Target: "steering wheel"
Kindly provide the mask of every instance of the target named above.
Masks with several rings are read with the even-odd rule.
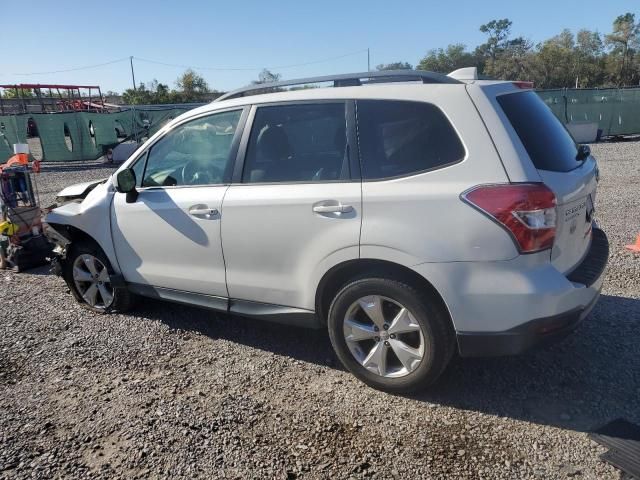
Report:
[[[206,165],[206,167],[196,160],[189,160],[183,167],[181,172],[182,182],[183,185],[204,185],[208,184],[219,183],[223,176],[222,170],[212,165]]]

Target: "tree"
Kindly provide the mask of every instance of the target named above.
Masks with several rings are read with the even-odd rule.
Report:
[[[509,19],[505,18],[506,19],[493,20],[480,26],[479,31],[488,35],[488,39],[486,43],[477,47],[477,52],[482,56],[488,57],[491,61],[495,61],[497,57],[504,47],[507,40],[510,34],[512,23]]]
[[[180,95],[175,91],[171,91],[168,86],[168,85],[160,83],[155,79],[148,84],[148,88],[152,93],[151,104],[158,104],[179,103],[180,99]]]
[[[274,73],[269,70],[265,68],[260,73],[257,80],[251,81],[252,85],[259,85],[263,84],[276,82],[281,80],[281,74]],[[278,92],[284,90],[281,88],[267,88],[262,89],[258,89],[253,92],[256,94],[271,93]],[[300,86],[291,88],[292,90],[296,90],[300,89],[309,88],[308,86]]]
[[[30,89],[6,88],[2,93],[3,98],[7,99],[28,98],[34,98],[35,96],[32,90]]]
[[[574,59],[574,48],[575,44],[573,34],[567,28],[559,34],[543,42],[537,46],[537,54],[535,60],[535,67],[534,81],[536,85],[541,88],[570,87],[575,83],[576,73],[576,67]]]
[[[252,84],[257,85],[267,83],[277,82],[277,81],[281,80],[281,74],[277,74],[272,72],[265,68],[260,73],[257,80],[252,81]]]
[[[187,69],[176,81],[176,85],[181,98],[183,102],[194,102],[202,99],[202,95],[205,94],[210,93],[209,87],[204,78],[191,69]]]
[[[155,79],[147,84],[141,82],[136,89],[128,89],[123,92],[123,99],[124,103],[132,105],[169,104],[167,103],[179,103],[183,100],[181,92],[170,91],[168,86],[159,82]]]
[[[376,66],[377,71],[394,70],[412,70],[413,66],[407,62],[397,61],[399,62],[394,62],[386,64],[381,64]]]
[[[532,52],[533,47],[531,42],[521,37],[506,41],[505,42],[498,56],[494,59],[489,61],[486,65],[483,73],[492,77],[507,80],[530,80],[532,75],[532,66],[535,56]]]
[[[151,96],[149,91],[146,88],[145,84],[142,81],[136,89],[131,88],[124,91],[122,96],[124,104],[133,105],[138,105],[149,104]]]
[[[604,48],[601,36],[598,32],[582,29],[577,32],[574,53],[576,64],[576,85],[583,88],[601,86],[605,81],[605,67]]]
[[[438,72],[447,74],[457,69],[466,67],[479,66],[477,57],[466,50],[466,45],[459,43],[448,45],[444,50],[441,48],[429,50],[419,63],[416,68],[420,70],[424,70]]]
[[[612,49],[609,56],[610,74],[610,78],[618,85],[629,85],[633,83],[637,83],[638,73],[633,67],[633,62],[635,53],[639,46],[640,26],[635,20],[635,14],[631,13],[627,13],[617,17],[613,23],[613,32],[605,37],[606,43]]]

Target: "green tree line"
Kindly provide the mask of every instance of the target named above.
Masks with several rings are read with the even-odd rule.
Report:
[[[613,20],[611,33],[603,34],[583,28],[575,34],[567,29],[548,39],[536,44],[523,37],[511,35],[513,23],[508,18],[492,20],[480,26],[480,31],[487,35],[486,42],[471,49],[461,43],[455,43],[442,48],[430,49],[415,67],[417,69],[448,73],[459,68],[475,66],[481,75],[504,80],[531,80],[538,88],[635,86],[640,84],[640,24],[633,13],[626,13]],[[409,62],[396,62],[377,66],[378,70],[415,68]]]
[[[156,80],[146,83],[141,82],[136,89],[128,89],[123,92],[123,101],[127,104],[141,105],[158,104],[189,103],[201,102],[210,99],[211,95],[220,92],[211,89],[205,79],[191,69],[187,69],[175,82],[176,89],[170,89],[168,85],[160,83]],[[282,75],[263,69],[258,76],[257,80],[252,81],[252,84],[256,85],[273,82],[280,80]],[[108,92],[112,94],[115,92]]]
[[[141,82],[138,87],[125,90],[122,95],[124,103],[138,105],[183,103],[202,102],[208,94],[215,93],[215,90],[211,90],[205,79],[191,69],[187,69],[175,82],[176,88],[171,90],[167,85],[154,80],[145,84]]]

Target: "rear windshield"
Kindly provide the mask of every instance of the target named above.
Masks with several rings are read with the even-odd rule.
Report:
[[[497,100],[518,135],[534,165],[537,169],[560,172],[566,172],[577,168],[581,164],[576,160],[577,148],[574,140],[562,124],[535,92],[530,91],[497,96]]]

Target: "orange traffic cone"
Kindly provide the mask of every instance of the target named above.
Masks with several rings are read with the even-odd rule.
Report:
[[[635,252],[640,253],[640,235],[638,235],[635,244],[630,245],[626,245],[626,248],[630,250]]]

